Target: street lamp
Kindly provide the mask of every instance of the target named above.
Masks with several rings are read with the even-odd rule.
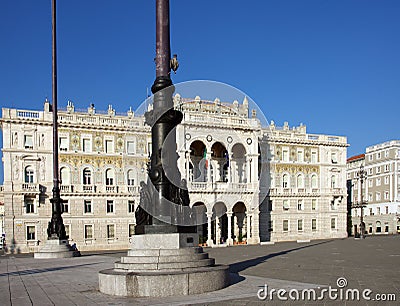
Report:
[[[353,208],[359,208],[361,209],[360,220],[360,238],[364,239],[365,237],[365,225],[363,219],[363,208],[366,207],[366,201],[364,201],[363,194],[363,184],[365,180],[366,182],[367,176],[367,171],[365,170],[363,165],[361,165],[359,170],[356,173],[356,177],[359,182],[360,180],[360,201],[359,201],[353,205]]]

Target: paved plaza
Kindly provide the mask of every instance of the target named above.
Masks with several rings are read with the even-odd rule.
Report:
[[[35,259],[27,254],[0,256],[0,305],[186,305],[190,304],[209,305],[303,305],[307,304],[320,305],[397,305],[400,300],[400,236],[392,236],[368,237],[364,240],[356,240],[352,238],[337,240],[322,240],[305,243],[291,242],[260,246],[240,246],[221,248],[205,248],[211,257],[216,258],[217,264],[229,264],[231,273],[232,285],[220,291],[205,294],[190,296],[161,298],[123,298],[104,295],[98,291],[98,271],[113,267],[113,263],[125,252],[86,254],[78,258],[62,259]],[[306,299],[294,301],[287,296],[289,291],[300,292],[305,289],[314,289],[319,295],[322,289],[331,287],[339,289],[337,282],[341,278],[343,289],[356,289],[360,292],[370,289],[370,301],[362,300],[349,302],[339,298],[331,300],[326,293],[323,300],[310,302]],[[262,296],[266,289],[286,290],[287,301],[282,301],[275,295],[271,301],[269,296],[263,301],[257,297],[258,290]],[[375,298],[394,299],[390,294],[395,294],[396,302],[377,302]]]

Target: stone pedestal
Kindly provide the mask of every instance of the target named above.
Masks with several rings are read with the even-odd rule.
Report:
[[[133,236],[131,248],[126,256],[116,263],[113,269],[104,270],[99,272],[99,288],[101,292],[112,295],[139,297],[156,297],[197,294],[221,289],[229,285],[229,267],[215,265],[215,260],[208,257],[208,254],[203,252],[202,248],[197,246],[198,234],[171,233],[173,234],[150,234]]]
[[[80,256],[80,252],[72,249],[73,248],[69,245],[67,240],[49,239],[47,239],[43,247],[37,252],[34,253],[34,258],[44,259],[53,258],[69,258],[73,257]]]

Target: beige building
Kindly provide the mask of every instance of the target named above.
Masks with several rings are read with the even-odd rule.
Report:
[[[183,178],[187,179],[191,202],[199,222],[200,242],[208,245],[271,242],[289,240],[303,240],[346,237],[346,209],[345,174],[347,141],[345,137],[308,134],[305,126],[291,128],[286,124],[281,128],[274,125],[262,126],[245,98],[242,102],[224,103],[218,100],[184,99],[176,94],[174,101],[176,108],[184,109],[184,119],[177,129],[178,166]],[[114,249],[128,248],[130,236],[134,234],[136,209],[139,202],[139,184],[147,178],[146,168],[151,146],[150,128],[144,124],[144,117],[135,115],[132,111],[120,115],[110,106],[107,112],[99,113],[92,105],[85,111],[75,110],[74,105],[69,101],[67,109],[58,112],[59,132],[61,195],[65,201],[63,217],[69,239],[81,250]],[[52,113],[49,104],[46,100],[43,111],[22,110],[3,108],[2,119],[4,170],[5,233],[9,242],[9,251],[22,252],[34,252],[46,239],[47,224],[51,216],[52,162]]]
[[[400,232],[400,223],[399,219],[400,215],[400,141],[394,140],[368,147],[367,146],[365,155],[359,155],[359,158],[353,157],[348,159],[348,166],[347,179],[351,181],[352,191],[352,203],[359,203],[361,200],[361,191],[363,194],[363,199],[366,203],[366,207],[363,208],[363,217],[365,225],[365,229],[368,234],[392,234]],[[353,208],[352,213],[353,233],[358,230],[354,226],[359,226],[360,222],[361,208]],[[366,179],[361,189],[361,183],[357,174],[362,164],[366,172]]]

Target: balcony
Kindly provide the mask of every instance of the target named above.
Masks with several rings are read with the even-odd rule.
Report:
[[[74,186],[72,185],[60,185],[60,192],[63,193],[72,193],[74,190]]]
[[[105,188],[106,193],[117,193],[118,191],[118,186],[110,185],[106,185]]]
[[[21,189],[23,192],[32,193],[40,193],[40,191],[39,184],[33,183],[23,183],[21,187]]]
[[[202,191],[213,192],[211,191],[220,192],[243,192],[254,191],[258,189],[258,183],[239,183],[217,182],[189,182],[189,191]]]
[[[139,193],[139,186],[130,186],[128,185],[127,187],[128,193],[132,194],[136,194]]]
[[[85,192],[89,193],[96,192],[96,186],[92,185],[82,185],[82,191]]]

